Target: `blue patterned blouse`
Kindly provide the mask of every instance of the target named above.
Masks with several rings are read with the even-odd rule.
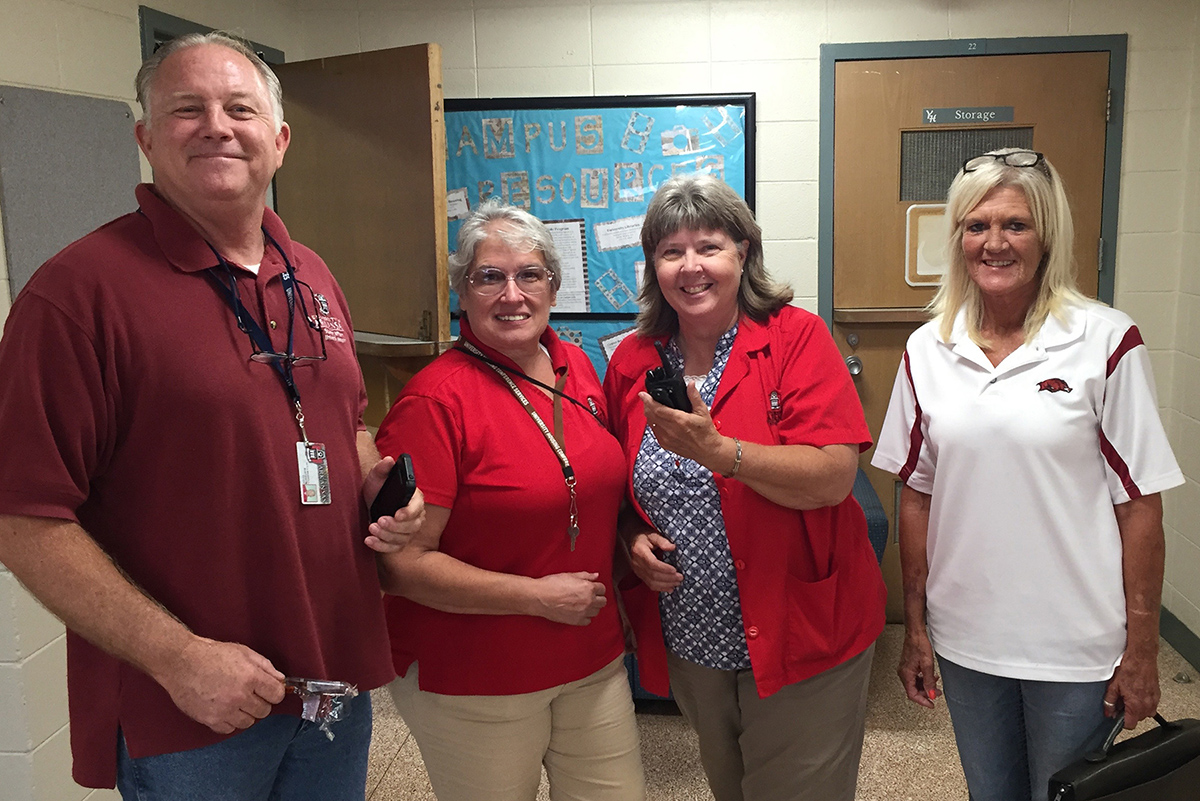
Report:
[[[633,491],[638,502],[659,531],[676,545],[676,550],[660,555],[683,574],[683,583],[671,592],[658,595],[665,643],[674,655],[705,667],[729,670],[751,667],[744,634],[737,582],[721,511],[720,497],[711,472],[693,460],[681,458],[661,447],[647,425],[633,469]],[[713,367],[698,385],[703,400],[710,406],[731,352],[737,329],[736,324],[717,343]],[[676,369],[682,369],[683,358],[673,339],[666,350]]]

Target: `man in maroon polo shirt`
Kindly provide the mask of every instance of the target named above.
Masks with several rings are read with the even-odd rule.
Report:
[[[245,43],[223,34],[196,34],[168,43],[144,64],[136,82],[143,113],[136,139],[154,170],[154,184],[137,187],[138,208],[66,248],[37,271],[13,304],[0,345],[0,434],[9,456],[0,463],[0,559],[68,628],[68,678],[75,779],[87,787],[118,787],[127,799],[362,799],[371,726],[369,691],[393,678],[373,553],[401,548],[424,519],[420,492],[404,510],[370,523],[364,502],[376,495],[393,460],[381,460],[361,421],[365,398],[344,297],[320,257],[295,241],[262,199],[289,143],[278,80]],[[340,716],[302,707],[293,678],[355,685],[358,691],[332,700]]]

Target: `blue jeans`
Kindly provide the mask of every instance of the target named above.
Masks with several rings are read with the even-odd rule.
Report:
[[[221,742],[201,748],[134,759],[129,757],[123,736],[119,738],[117,787],[125,801],[362,801],[364,797],[372,721],[371,696],[364,692],[350,702],[348,716],[330,726],[335,737],[331,742],[318,725],[287,714],[270,715],[244,731]]]
[[[991,675],[960,666],[938,655],[945,696],[972,801],[1044,801],[1048,796],[1049,779],[1055,772],[1081,758],[1090,745],[1090,736],[1104,720],[1103,696],[1109,681],[1080,683],[1021,680]]]

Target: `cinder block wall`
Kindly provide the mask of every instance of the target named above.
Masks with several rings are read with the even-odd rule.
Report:
[[[769,269],[794,286],[799,304],[815,310],[817,291],[818,59],[820,43],[962,38],[1129,33],[1130,47],[1116,304],[1136,318],[1151,351],[1159,387],[1160,406],[1189,484],[1166,495],[1169,558],[1164,603],[1194,631],[1200,633],[1200,15],[1195,0],[1012,0],[987,5],[961,0],[743,0],[658,3],[584,0],[222,0],[149,2],[154,8],[208,25],[240,29],[256,40],[284,50],[291,61],[437,40],[443,47],[445,92],[448,97],[677,93],[752,91],[758,92],[758,203]],[[17,722],[0,732],[0,784],[6,800],[102,798],[69,784],[62,629],[32,602],[10,575],[0,569],[0,720]],[[131,81],[140,55],[135,0],[0,0],[0,82],[132,100]],[[0,320],[8,308],[6,272],[0,268]]]
[[[1183,199],[1179,241],[1180,264],[1178,290],[1175,294],[1174,338],[1170,379],[1165,414],[1177,456],[1188,479],[1186,485],[1166,495],[1167,567],[1164,604],[1196,633],[1200,635],[1200,43],[1200,30],[1194,30],[1190,69],[1191,75],[1190,91],[1180,82],[1173,91],[1164,86],[1161,103],[1171,100],[1187,106],[1189,115],[1183,120],[1163,120],[1164,124],[1180,125],[1183,141],[1179,156],[1168,154],[1184,171],[1180,179]],[[1165,314],[1170,307],[1169,299],[1163,298],[1159,312]],[[1166,250],[1156,257],[1169,260],[1173,254]],[[1160,376],[1160,388],[1168,382]]]

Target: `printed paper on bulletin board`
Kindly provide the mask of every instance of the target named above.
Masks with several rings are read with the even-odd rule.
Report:
[[[495,196],[531,212],[548,224],[563,255],[565,292],[560,290],[554,315],[634,315],[643,259],[639,231],[649,201],[662,182],[679,172],[711,172],[724,180],[753,206],[753,94],[606,98],[594,97],[446,101],[448,224],[452,248],[462,219],[485,199]]]

